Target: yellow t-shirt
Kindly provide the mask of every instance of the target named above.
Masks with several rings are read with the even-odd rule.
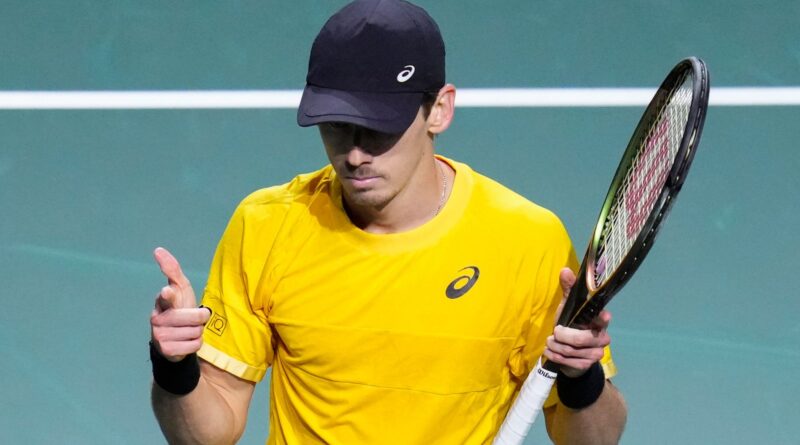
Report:
[[[451,196],[439,214],[421,226],[406,232],[380,235],[365,232],[352,225],[342,207],[341,190],[331,166],[297,178],[285,185],[260,190],[247,197],[236,210],[218,246],[202,302],[214,311],[205,331],[200,357],[237,376],[257,383],[272,365],[269,444],[479,444],[491,442],[523,380],[543,351],[545,338],[552,332],[554,313],[562,294],[558,281],[559,270],[566,266],[576,269],[577,263],[568,235],[556,216],[458,162],[439,157],[457,170]]]

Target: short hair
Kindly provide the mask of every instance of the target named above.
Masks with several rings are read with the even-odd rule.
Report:
[[[438,96],[438,92],[424,92],[422,101],[421,105],[423,110],[423,116],[426,120],[428,116],[429,116],[433,106],[435,103]]]

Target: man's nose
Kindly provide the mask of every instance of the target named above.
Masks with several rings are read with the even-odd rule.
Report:
[[[359,166],[366,163],[370,163],[372,160],[372,156],[369,152],[359,145],[354,143],[347,152],[346,157],[347,163],[353,166]]]

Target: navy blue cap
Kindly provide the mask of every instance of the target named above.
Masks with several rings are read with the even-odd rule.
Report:
[[[311,50],[306,85],[297,114],[298,125],[306,127],[324,122],[346,122],[386,133],[400,134],[408,128],[416,116],[426,92],[436,93],[445,83],[445,48],[438,26],[423,8],[401,0],[357,0],[347,5],[329,19],[316,37]]]

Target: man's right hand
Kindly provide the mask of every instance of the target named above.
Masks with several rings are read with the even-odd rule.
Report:
[[[202,344],[202,335],[204,326],[210,317],[211,311],[206,308],[197,308],[196,297],[189,281],[182,271],[179,263],[170,252],[160,247],[154,250],[154,257],[164,275],[167,279],[168,285],[162,288],[155,300],[155,307],[150,317],[151,329],[151,337],[154,345],[161,355],[170,361],[177,362],[181,360],[187,355],[197,352]]]

